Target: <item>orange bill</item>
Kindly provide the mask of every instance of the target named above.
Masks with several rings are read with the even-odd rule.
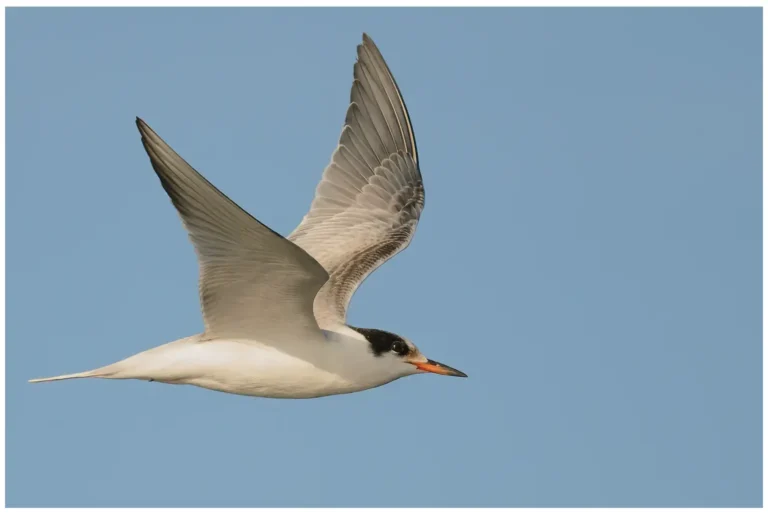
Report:
[[[467,377],[467,375],[456,369],[432,360],[428,360],[425,362],[410,362],[419,369],[426,372],[459,377]]]

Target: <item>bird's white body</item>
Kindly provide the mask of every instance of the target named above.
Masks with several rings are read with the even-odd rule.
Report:
[[[46,379],[49,380],[80,378],[135,379],[173,384],[187,384],[232,394],[277,398],[310,398],[356,392],[383,385],[401,377],[420,372],[415,368],[388,356],[372,360],[370,351],[360,337],[323,330],[325,338],[317,342],[298,342],[294,345],[284,342],[277,346],[246,339],[229,340],[206,340],[200,335],[188,337],[147,350],[110,365],[91,371]]]
[[[377,267],[406,247],[412,238],[424,204],[424,191],[412,127],[400,90],[376,46],[365,34],[358,54],[347,117],[337,146],[318,186],[313,203],[298,227],[286,239],[263,225],[206,180],[139,118],[137,124],[149,161],[182,220],[197,253],[200,269],[199,285],[205,332],[151,349],[108,366],[86,372],[32,380],[38,382],[78,378],[135,379],[196,386],[241,395],[282,398],[307,398],[354,392],[380,386],[401,377],[426,371],[464,377],[464,373],[426,359],[410,341],[382,330],[352,328],[346,324],[347,307],[357,287]]]

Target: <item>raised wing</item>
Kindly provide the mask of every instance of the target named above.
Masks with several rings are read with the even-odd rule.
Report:
[[[178,155],[142,120],[136,119],[143,144],[162,185],[179,213],[197,253],[200,270],[199,289],[206,337],[240,337],[275,343],[320,334],[313,312],[314,297],[329,277],[322,266],[305,251],[259,222],[217,189]]]
[[[320,326],[326,328],[344,322],[349,301],[359,285],[377,267],[408,246],[416,228],[424,203],[424,192],[414,135],[407,109],[394,78],[374,42],[364,33],[362,44],[357,47],[358,60],[355,64],[351,98],[340,140],[318,186],[310,210],[289,238],[308,252],[328,271],[330,278],[315,300],[314,310]]]

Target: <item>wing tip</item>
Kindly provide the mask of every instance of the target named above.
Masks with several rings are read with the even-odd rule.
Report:
[[[141,136],[141,141],[145,149],[149,154],[150,159],[154,160],[157,156],[153,156],[150,152],[151,147],[160,148],[167,147],[171,152],[175,153],[165,141],[161,138],[157,134],[144,120],[137,116],[135,122]]]
[[[137,116],[135,120],[136,125],[142,137],[142,140],[145,141],[149,135],[153,133],[151,128],[144,120]]]
[[[370,36],[365,32],[363,32],[362,37],[362,43],[358,45],[358,58],[361,57],[360,53],[363,49],[367,49],[368,51],[372,51],[376,53],[381,54],[376,44]]]

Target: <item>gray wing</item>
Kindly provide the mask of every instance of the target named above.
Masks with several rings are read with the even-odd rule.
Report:
[[[315,300],[314,312],[322,328],[345,322],[347,308],[352,296],[362,281],[377,267],[408,246],[413,236],[424,205],[424,191],[413,130],[406,107],[394,78],[374,42],[364,33],[362,44],[358,46],[350,103],[339,142],[317,188],[310,210],[288,238],[308,252],[328,271],[330,278]]]
[[[320,333],[313,311],[314,297],[329,277],[321,265],[303,250],[256,220],[216,188],[172,150],[146,123],[137,118],[137,125],[142,137],[142,142],[161,183],[181,217],[197,253],[200,268],[199,289],[206,337],[243,337],[267,343],[285,341],[287,337],[301,337]]]

